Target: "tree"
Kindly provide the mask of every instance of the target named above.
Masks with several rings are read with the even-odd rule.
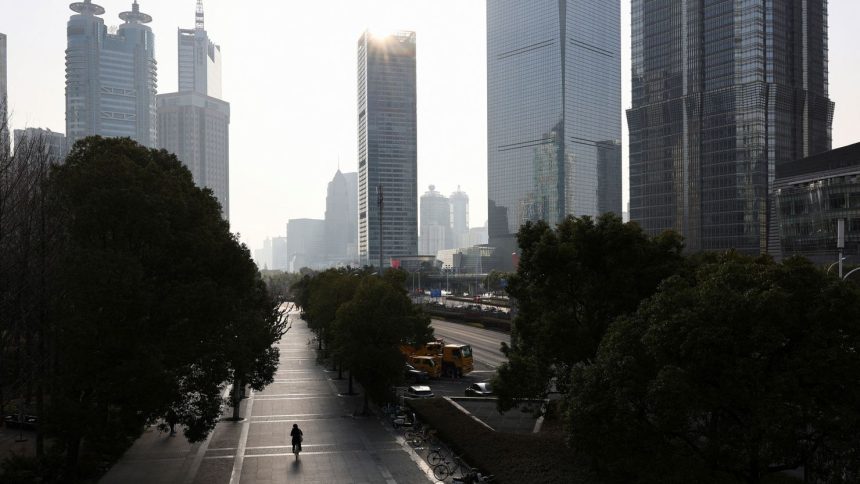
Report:
[[[807,482],[856,482],[860,475],[860,391],[855,384],[860,373],[860,323],[860,291],[855,285],[829,277],[805,260],[791,259],[779,265],[766,258],[753,259],[733,254],[705,257],[691,274],[672,277],[634,313],[620,318],[610,327],[593,364],[578,364],[573,373],[573,387],[568,397],[568,430],[573,446],[592,455],[597,463],[625,482],[702,482],[728,475],[749,483],[758,483],[768,474],[790,469],[804,469]]]
[[[55,276],[63,290],[54,312],[55,346],[45,421],[67,449],[67,474],[73,474],[81,442],[135,438],[143,424],[175,411],[190,441],[202,440],[219,419],[223,384],[231,378],[259,386],[271,380],[278,356],[271,346],[280,336],[274,303],[268,295],[247,250],[231,233],[210,190],[195,187],[189,171],[169,152],[146,149],[128,139],[104,139],[92,136],[76,143],[66,162],[51,175],[51,186],[68,215],[62,227],[65,244]]]
[[[334,335],[332,330],[336,317],[337,310],[344,304],[352,299],[360,281],[366,274],[348,269],[329,269],[318,274],[310,280],[307,301],[303,307],[304,317],[308,323],[309,328],[313,330],[319,339],[321,348],[331,349]]]
[[[554,229],[542,221],[524,225],[518,234],[518,243],[522,251],[517,273],[510,277],[507,290],[519,309],[512,328],[512,345],[501,348],[509,360],[500,367],[494,384],[501,409],[511,408],[518,398],[543,398],[553,389],[563,393],[568,392],[570,370],[576,363],[592,359],[609,323],[619,315],[634,311],[642,299],[652,294],[663,279],[677,272],[683,265],[681,237],[669,231],[655,238],[647,236],[635,223],[623,223],[615,214],[606,214],[597,219],[568,217]]]
[[[412,344],[417,341],[425,342],[431,340],[433,335],[428,317],[412,304],[402,286],[399,271],[388,271],[384,278],[369,276],[362,278],[353,297],[338,310],[334,329],[336,350],[348,369],[362,384],[365,390],[364,413],[368,410],[368,398],[382,402],[389,396],[390,388],[402,378],[403,366],[403,356],[398,349],[401,344]]]

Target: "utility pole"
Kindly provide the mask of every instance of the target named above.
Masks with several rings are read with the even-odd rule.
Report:
[[[843,250],[845,246],[845,219],[840,218],[837,222],[837,237],[838,259],[838,275],[841,280],[843,276]]]
[[[383,186],[381,183],[376,186],[377,196],[377,200],[379,216],[379,270],[378,270],[380,277],[383,275]]]

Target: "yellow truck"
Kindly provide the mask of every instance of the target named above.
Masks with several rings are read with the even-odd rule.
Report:
[[[430,378],[437,378],[441,376],[442,369],[441,358],[437,356],[429,356],[413,355],[408,357],[408,362],[417,369],[426,372]]]
[[[401,346],[401,352],[408,357],[420,356],[439,357],[437,364],[441,362],[441,374],[457,378],[465,375],[469,373],[473,370],[473,360],[472,349],[470,345],[454,344],[447,344],[442,340],[436,340],[419,347],[405,346]]]

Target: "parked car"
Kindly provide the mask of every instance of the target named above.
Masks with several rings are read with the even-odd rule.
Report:
[[[405,363],[404,374],[406,381],[421,382],[429,380],[429,374],[425,371],[419,370],[409,363]]]
[[[481,382],[479,383],[475,383],[466,388],[465,392],[465,396],[470,397],[483,397],[492,396],[493,394],[492,388],[490,382]]]
[[[435,396],[430,387],[425,385],[414,385],[409,387],[406,391],[405,398],[432,398]]]

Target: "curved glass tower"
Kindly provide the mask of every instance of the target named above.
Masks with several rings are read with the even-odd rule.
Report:
[[[156,147],[156,110],[157,66],[154,55],[154,35],[146,24],[152,21],[150,16],[141,12],[136,1],[132,4],[132,10],[119,14],[123,22],[114,33],[109,33],[101,16],[106,10],[88,0],[69,5],[75,14],[70,17],[67,26],[66,77],[66,129],[69,146],[81,138],[92,135],[111,137],[128,137],[150,148]]]

